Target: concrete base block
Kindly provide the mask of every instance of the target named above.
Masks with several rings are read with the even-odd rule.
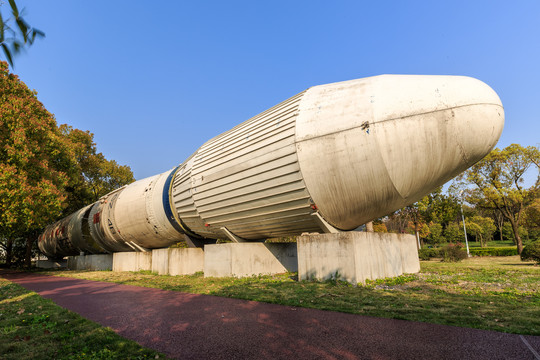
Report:
[[[113,258],[113,254],[100,254],[98,255],[89,255],[73,256],[69,256],[67,262],[67,268],[71,270],[92,270],[96,271],[105,270],[112,270]]]
[[[336,278],[355,284],[364,283],[366,279],[374,280],[379,278],[394,277],[407,273],[417,273],[420,269],[415,236],[404,234],[378,233],[358,232],[344,232],[328,234],[305,235],[298,237],[298,271],[300,280],[307,280],[311,279],[324,280]]]
[[[298,270],[296,243],[228,243],[224,244],[204,245],[204,277],[225,277],[229,276],[242,277],[264,274],[270,274],[283,273],[288,271],[293,272]]]
[[[158,273],[160,275],[167,275],[169,266],[169,251],[168,247],[163,249],[152,249],[152,272]]]
[[[204,257],[204,253],[202,249],[198,248],[167,248],[163,249],[156,249],[152,250],[152,271],[157,273],[160,275],[188,275],[203,271]]]
[[[113,254],[113,259],[112,270],[117,272],[124,271],[131,271],[152,270],[152,252],[119,252]]]
[[[169,262],[168,271],[170,275],[190,275],[195,273],[204,271],[204,253],[203,249],[199,248],[170,248],[169,251]]]
[[[60,260],[56,261],[48,260],[37,260],[36,265],[36,267],[41,268],[47,269],[58,268],[66,268],[67,266],[67,260]]]

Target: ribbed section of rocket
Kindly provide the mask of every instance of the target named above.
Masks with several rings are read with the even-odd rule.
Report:
[[[299,104],[303,93],[290,99],[241,124],[229,131],[205,143],[187,162],[182,165],[174,184],[173,199],[180,218],[193,232],[201,236],[213,238],[228,238],[225,229],[241,239],[263,239],[269,237],[285,236],[306,231],[321,231],[312,215],[310,196],[301,175],[295,148],[295,127]]]

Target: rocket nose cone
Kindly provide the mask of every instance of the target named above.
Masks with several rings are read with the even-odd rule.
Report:
[[[466,169],[487,155],[496,144],[501,134],[504,123],[504,111],[500,100],[496,93],[486,84],[473,78],[453,76],[435,76],[415,77],[409,76],[383,77],[376,85],[377,100],[374,105],[374,120],[372,128],[378,143],[381,156],[391,179],[396,189],[403,198],[415,201],[429,190],[441,185]]]
[[[504,112],[499,98],[489,86],[475,79],[455,76],[385,75],[326,85],[310,88],[302,98],[296,123],[296,145],[299,164],[306,187],[324,219],[333,226],[343,230],[350,230],[368,221],[387,214],[415,201],[460,173],[489,153],[499,138],[504,122]]]

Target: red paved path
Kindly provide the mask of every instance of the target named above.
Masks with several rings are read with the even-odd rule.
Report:
[[[540,336],[524,336],[472,329],[399,320],[375,318],[349,314],[268,304],[234,299],[192,294],[86,280],[2,271],[2,276],[40,294],[63,307],[80,314],[84,317],[114,329],[118,334],[173,357],[181,359],[405,359],[525,359],[540,360]]]

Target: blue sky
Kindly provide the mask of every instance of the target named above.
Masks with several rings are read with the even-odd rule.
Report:
[[[46,38],[38,41],[24,54],[15,59],[15,72],[29,87],[38,91],[38,97],[58,121],[94,133],[98,148],[108,158],[131,167],[137,179],[163,172],[179,164],[207,140],[310,86],[382,74],[436,74],[473,76],[489,84],[499,95],[505,108],[506,118],[505,128],[497,146],[501,148],[513,143],[537,146],[540,142],[540,122],[538,118],[540,99],[540,2],[536,1],[279,1],[132,1],[18,0],[19,7],[26,7],[26,21],[46,33]]]

